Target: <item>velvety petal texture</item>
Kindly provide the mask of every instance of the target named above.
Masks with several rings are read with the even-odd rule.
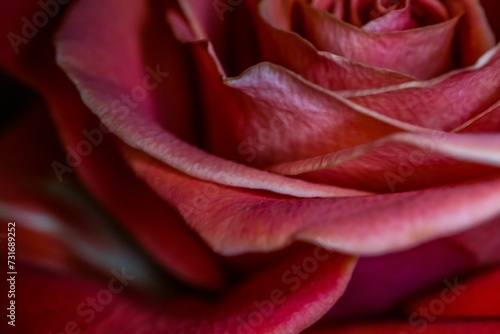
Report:
[[[500,185],[498,178],[475,183],[434,188],[421,191],[347,198],[298,199],[258,193],[208,183],[185,176],[138,152],[127,149],[129,160],[136,171],[166,200],[175,205],[186,220],[216,251],[228,255],[254,251],[268,251],[286,246],[296,239],[315,243],[344,252],[364,255],[386,253],[411,247],[435,237],[452,234],[488,221],[499,214],[497,203],[500,195],[496,187]],[[190,189],[199,189],[206,207],[197,208],[197,202],[192,196]],[[207,206],[212,210],[206,211]]]
[[[100,5],[101,10],[100,14],[85,15],[86,9],[90,12],[93,7],[91,0],[81,3],[82,9],[74,12],[75,20],[69,19],[65,28],[60,32],[58,40],[58,62],[75,83],[81,92],[83,101],[98,115],[103,123],[115,134],[130,146],[143,150],[173,167],[190,175],[228,185],[267,190],[289,195],[313,197],[357,194],[353,191],[310,184],[302,181],[290,179],[257,170],[209,155],[166,131],[156,122],[146,115],[155,113],[154,103],[145,97],[138,111],[124,106],[117,108],[116,97],[129,94],[149,73],[143,70],[149,65],[131,67],[128,63],[141,64],[140,38],[137,27],[132,24],[140,25],[144,16],[144,8],[131,6],[118,6],[111,2]],[[133,20],[127,24],[129,31],[124,29],[104,35],[100,34],[101,29],[107,30],[106,11],[116,13],[116,7],[120,7],[120,18]],[[157,64],[152,70],[158,75],[166,75]],[[89,43],[100,49],[102,58],[98,54],[92,53],[93,47],[88,47]],[[93,29],[82,32],[78,27],[84,23]],[[121,63],[114,62],[114,54],[121,59]],[[120,77],[124,80],[109,80]],[[100,40],[107,37],[107,41]]]
[[[463,181],[480,178],[489,175],[498,175],[499,157],[499,138],[497,134],[452,134],[436,131],[430,134],[395,134],[369,144],[363,145],[322,156],[270,166],[269,170],[286,175],[293,175],[304,174],[306,178],[319,182],[339,184],[346,186],[381,192],[392,192],[411,189],[419,189],[445,183]],[[450,171],[450,166],[454,166],[454,170]]]
[[[500,253],[500,55],[497,0],[129,0],[76,0],[71,3],[32,1],[3,3],[1,17],[0,68],[38,92],[31,110],[11,123],[0,124],[0,154],[6,162],[0,165],[0,220],[15,220],[18,227],[16,297],[18,331],[24,333],[301,333],[500,333],[498,288]],[[12,329],[2,320],[0,332]]]

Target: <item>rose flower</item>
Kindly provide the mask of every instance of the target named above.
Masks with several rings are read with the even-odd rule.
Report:
[[[2,3],[0,60],[5,114],[1,129],[0,205],[2,261],[7,283],[2,330],[8,333],[165,333],[500,333],[500,43],[500,3],[495,0],[150,0],[31,0]]]

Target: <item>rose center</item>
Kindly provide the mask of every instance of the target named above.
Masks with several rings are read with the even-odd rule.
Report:
[[[400,9],[403,7],[403,2],[399,0],[377,0],[374,4],[371,11],[369,16],[371,20],[375,19],[395,10]]]

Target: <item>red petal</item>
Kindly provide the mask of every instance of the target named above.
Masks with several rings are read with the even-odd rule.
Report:
[[[90,200],[74,176],[68,176],[64,183],[59,183],[50,164],[54,161],[59,160],[63,154],[55,137],[55,132],[44,108],[37,106],[5,133],[0,141],[0,155],[8,157],[0,167],[0,181],[2,185],[0,189],[0,217],[2,221],[14,221],[16,230],[17,260],[62,271],[77,273],[100,273],[106,271],[110,263],[117,261],[145,274],[136,282],[150,288],[157,283],[153,277],[156,273],[152,270],[150,263],[140,255],[135,245],[122,236],[121,232],[96,203]]]
[[[346,5],[344,0],[312,0],[311,3],[312,6],[323,10],[328,11],[334,15],[336,17],[342,20],[344,19],[345,9]]]
[[[296,34],[290,31],[292,15],[292,7],[290,2],[264,1],[259,4],[259,16],[257,20],[262,51],[264,59],[271,62],[285,67],[301,75],[308,80],[330,90],[339,90],[383,87],[411,81],[413,77],[387,70],[365,66],[352,60],[326,52],[320,52],[307,41]],[[293,48],[293,53],[289,52]]]
[[[360,197],[301,199],[278,197],[274,195],[251,192],[212,184],[183,175],[160,163],[138,152],[127,149],[128,159],[136,171],[167,201],[175,205],[186,220],[216,251],[228,255],[256,251],[269,251],[281,248],[296,240],[312,242],[345,252],[357,254],[380,254],[408,248],[429,240],[459,232],[478,225],[499,215],[500,180],[496,179],[465,185],[457,185],[414,192]],[[198,190],[202,205],[193,197],[193,189]]]
[[[497,14],[500,10],[500,3],[496,0],[481,0],[481,5],[484,9],[485,14],[488,18],[488,22],[494,33],[496,37],[496,41],[498,42],[500,38],[500,22],[497,18]]]
[[[270,166],[269,170],[286,175],[297,175],[302,174],[306,178],[321,182],[374,191],[384,192],[409,189],[420,189],[445,183],[469,180],[490,175],[498,175],[500,163],[500,137],[496,134],[452,134],[441,132],[429,133],[402,133],[393,135],[369,144],[352,148],[322,156]]]
[[[394,31],[400,31],[414,28],[418,27],[418,23],[415,19],[412,14],[412,6],[410,5],[410,1],[406,0],[403,3],[402,8],[391,11],[369,22],[362,27],[362,29],[368,32],[373,33],[384,33]]]
[[[110,0],[104,4],[99,2],[99,14],[95,13],[93,1],[87,1],[75,6],[59,36],[57,44],[60,64],[78,87],[84,101],[101,119],[104,124],[123,141],[131,146],[142,150],[183,172],[196,177],[228,185],[257,189],[263,189],[296,196],[324,196],[357,194],[358,192],[312,184],[275,175],[241,165],[210,155],[180,139],[164,129],[159,122],[152,119],[152,115],[160,115],[160,111],[169,113],[171,109],[175,110],[175,105],[168,109],[157,107],[148,96],[137,109],[131,109],[122,104],[113,110],[122,93],[128,95],[149,74],[141,67],[140,27],[142,9],[131,6],[123,6]],[[125,25],[128,29],[109,27],[109,18],[110,13],[127,21]],[[83,25],[93,28],[84,32],[79,28]],[[172,74],[166,81],[176,82]],[[94,53],[94,49],[99,49],[100,53]],[[100,31],[108,31],[103,36]],[[116,61],[117,56],[121,61]]]
[[[118,282],[113,272],[124,273],[128,276],[140,276],[141,272],[134,272],[127,268],[110,268],[108,281],[98,284],[72,278],[58,276],[26,268],[17,278],[17,311],[20,316],[16,327],[20,332],[27,333],[54,331],[63,331],[70,326],[82,329],[87,333],[116,333],[120,332],[135,333],[224,333],[241,331],[297,333],[314,323],[332,306],[343,292],[354,266],[355,258],[333,253],[329,254],[319,248],[308,247],[272,267],[254,275],[217,303],[210,303],[183,296],[168,301],[162,305],[130,295],[130,289],[126,285],[136,278],[126,278]],[[6,327],[6,320],[0,326]],[[92,298],[96,306],[91,306]],[[122,292],[113,292],[121,288]],[[27,317],[21,321],[21,315]]]
[[[303,29],[306,38],[312,42],[318,49],[327,51],[372,66],[391,69],[425,79],[436,76],[450,69],[451,65],[452,44],[455,28],[458,20],[457,16],[445,22],[416,29],[379,34],[367,32],[344,22],[325,12],[314,8],[307,4],[300,2],[300,10],[302,15]]]
[[[500,100],[487,110],[480,114],[453,130],[453,132],[471,133],[500,132]]]
[[[135,177],[116,150],[115,140],[92,113],[82,104],[78,93],[60,70],[55,66],[52,42],[54,26],[59,19],[50,20],[51,25],[44,27],[26,47],[20,51],[18,57],[2,58],[2,64],[15,74],[22,77],[39,90],[49,102],[51,111],[67,150],[72,149],[72,157],[77,156],[82,160],[71,165],[64,157],[55,161],[70,170],[59,175],[64,182],[70,172],[76,170],[102,205],[112,213],[131,233],[134,237],[164,265],[171,271],[183,279],[193,284],[211,287],[222,285],[222,279],[219,265],[213,254],[192,231],[187,228],[178,216],[141,181]],[[150,18],[142,29],[162,35],[169,36],[164,25],[158,29],[158,22],[163,23],[163,13],[152,9],[157,17],[152,19],[140,3],[134,5],[118,6],[126,12],[115,17],[120,18],[128,29],[138,28],[135,32],[144,31],[132,24],[131,16]],[[176,127],[176,134],[186,138],[190,137],[189,130],[181,124],[189,119],[185,117],[185,108],[189,108],[189,103],[185,104],[186,94],[175,94],[168,102],[178,112],[171,115],[155,115],[159,124]],[[146,38],[150,43],[140,49],[150,62],[164,64],[160,61],[166,51],[173,60],[179,60],[171,73],[184,73],[181,64],[182,54],[159,46],[151,40]],[[165,87],[159,85],[157,90],[151,92],[148,102],[153,103],[160,109],[164,107],[163,90],[185,82],[179,77],[179,81],[167,83]],[[33,17],[33,11],[40,11],[40,6],[33,6],[30,12],[21,12],[19,16]],[[106,20],[109,25],[105,30],[109,32],[118,29],[116,23]],[[94,7],[89,7],[91,17],[96,18]],[[114,67],[122,56],[118,56],[109,66]],[[123,71],[123,83],[128,80],[127,71]],[[77,21],[77,32],[85,33]],[[123,191],[123,180],[127,180],[127,191]],[[114,50],[119,53],[128,49],[125,47]],[[133,72],[133,68],[126,63],[127,69]],[[51,160],[46,167],[53,169]],[[192,250],[189,254],[185,252],[186,247]],[[106,37],[98,31],[100,39]],[[106,5],[99,3],[103,11]],[[51,170],[51,175],[55,176],[55,170]],[[95,63],[89,69],[99,66]],[[89,136],[93,137],[91,145]],[[85,16],[85,10],[80,14]],[[86,151],[89,146],[90,152]]]
[[[493,317],[500,317],[500,292],[497,285],[500,281],[500,267],[497,266],[485,272],[475,275],[468,279],[460,277],[455,280],[449,280],[447,285],[411,303],[408,309],[408,313],[416,313],[425,308],[430,309],[437,308],[435,314],[439,319],[453,317],[474,317],[478,318]]]
[[[392,311],[396,308],[401,306],[401,302],[416,296],[427,289],[436,285],[442,286],[444,278],[453,279],[457,274],[469,273],[483,267],[497,263],[500,259],[500,238],[496,237],[500,231],[500,219],[498,218],[487,223],[453,236],[440,239],[424,244],[406,251],[375,257],[369,257],[361,258],[345,293],[328,315],[336,317],[357,316],[371,316]],[[365,284],[368,280],[372,284]]]
[[[254,66],[237,78],[229,78],[222,83],[220,79],[221,68],[210,44],[206,42],[198,42],[192,45],[200,69],[205,100],[207,124],[207,135],[211,151],[229,159],[262,166],[276,162],[312,156],[370,141],[390,133],[403,130],[425,130],[394,121],[353,104],[332,93],[310,83],[294,73],[276,65],[265,63]],[[182,22],[170,15],[171,23],[176,26],[179,34],[186,29],[180,26]],[[299,134],[285,129],[304,128]]]
[[[452,14],[457,15],[464,14],[458,26],[457,37],[460,48],[460,54],[462,65],[466,66],[474,64],[483,54],[495,45],[495,37],[493,32],[490,27],[486,16],[479,0],[447,0],[446,4]]]
[[[352,101],[389,117],[412,124],[435,129],[451,130],[487,109],[500,99],[500,83],[497,79],[500,75],[500,45],[481,58],[475,66],[453,72],[429,81],[416,81],[379,89],[362,90],[342,92],[343,96],[348,98]]]
[[[428,321],[424,318],[420,317],[415,320],[415,324],[408,321],[394,320],[395,321],[374,322],[370,322],[350,324],[343,326],[327,326],[319,327],[306,332],[308,334],[373,334],[388,333],[411,334],[420,334],[425,330],[425,334],[467,334],[471,333],[484,334],[496,333],[500,331],[500,321],[483,321],[479,320],[471,321],[462,321],[459,319],[445,323],[436,323]]]
[[[235,89],[244,94],[241,98],[240,117],[233,124],[241,125],[233,132],[235,143],[241,143],[231,151],[240,153],[247,161],[259,166],[263,166],[277,162],[319,155],[364,143],[369,143],[388,134],[404,131],[424,131],[426,130],[388,118],[352,103],[333,93],[311,84],[289,71],[271,64],[261,64],[250,69],[240,77],[226,80],[226,85]],[[224,112],[224,101],[212,106],[211,111]],[[231,129],[226,129],[226,133],[230,133]]]

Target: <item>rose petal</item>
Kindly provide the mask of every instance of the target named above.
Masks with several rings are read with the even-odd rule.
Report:
[[[451,63],[452,46],[454,31],[459,17],[457,16],[445,22],[416,29],[381,34],[367,32],[341,21],[325,12],[314,8],[307,4],[299,1],[304,36],[314,44],[318,49],[330,52],[357,61],[366,65],[390,69],[415,76],[422,79],[432,78],[450,69]],[[431,38],[434,43],[427,43]]]
[[[413,0],[412,6],[418,19],[426,25],[433,24],[444,21],[450,19],[450,14],[447,8],[441,0]]]
[[[264,63],[252,67],[237,78],[230,78],[221,83],[221,67],[211,45],[206,42],[197,42],[192,44],[195,57],[198,61],[200,72],[204,74],[202,78],[202,85],[206,91],[205,100],[209,148],[214,153],[232,160],[240,161],[261,167],[279,161],[286,161],[300,157],[308,157],[370,141],[387,134],[402,130],[413,131],[426,131],[423,129],[414,127],[383,117],[366,109],[356,106],[332,93],[311,84],[295,74],[276,65]],[[181,22],[170,13],[171,24],[177,25],[179,34],[188,29],[180,27]],[[285,130],[300,128],[304,129],[300,134]]]
[[[411,0],[408,5],[405,3],[403,8],[410,8],[413,15],[418,22],[417,23],[424,26],[441,22],[450,19],[446,7],[438,0]],[[363,22],[366,23],[363,28],[370,24],[372,17],[376,13],[373,7],[381,7],[380,0],[375,1],[371,0],[351,0],[351,10],[350,15],[351,21],[347,21],[359,27],[363,26]],[[401,1],[390,1],[386,4],[401,7]],[[388,14],[398,11],[394,10]]]
[[[497,21],[497,15],[496,15],[500,9],[500,4],[498,1],[494,0],[481,0],[481,5],[484,9],[484,12],[487,17],[489,25],[492,29],[496,37],[496,41],[498,42],[500,38],[500,23],[498,19]]]
[[[500,268],[497,266],[485,272],[473,276],[468,279],[458,279],[458,284],[454,281],[450,281],[451,285],[457,287],[454,289],[449,288],[446,292],[442,288],[436,291],[430,293],[410,303],[408,309],[408,313],[418,312],[422,308],[437,304],[441,312],[436,315],[439,319],[453,317],[459,317],[463,318],[468,317],[482,318],[491,317],[500,317],[500,293],[498,289],[498,283],[500,280]],[[444,306],[441,311],[441,303],[435,301],[443,301]]]
[[[122,263],[145,274],[135,283],[150,288],[158,283],[154,277],[157,273],[152,269],[150,261],[146,260],[114,224],[96,204],[89,199],[74,176],[67,179],[65,183],[59,183],[51,167],[51,162],[64,156],[54,135],[54,130],[45,109],[38,105],[4,133],[0,142],[0,155],[8,157],[0,167],[0,220],[5,221],[14,221],[16,233],[17,259],[57,270],[76,273],[89,272],[101,274],[112,263]]]
[[[500,231],[500,219],[498,218],[477,227],[452,236],[432,241],[406,251],[379,256],[361,258],[345,293],[328,315],[332,317],[372,316],[393,311],[404,301],[419,295],[428,288],[437,285],[443,287],[445,277],[452,281],[458,274],[469,273],[485,266],[497,263],[500,259],[500,238],[495,237]],[[372,284],[365,284],[368,280]]]
[[[244,94],[241,100],[241,117],[232,124],[241,124],[237,130],[233,130],[234,142],[240,144],[228,150],[240,153],[239,159],[243,158],[255,165],[263,166],[282,161],[288,161],[302,157],[310,157],[372,141],[392,133],[404,131],[426,131],[426,130],[388,118],[352,103],[333,93],[311,84],[289,71],[271,64],[260,64],[250,69],[240,77],[226,80],[225,84]],[[223,104],[219,103],[211,107],[210,111],[223,110]],[[232,129],[225,129],[227,135]]]
[[[418,27],[418,23],[415,19],[412,14],[413,10],[409,0],[404,0],[399,9],[393,10],[369,22],[362,27],[362,29],[368,32],[373,33],[385,33],[393,31],[400,31],[414,28]],[[397,1],[397,3],[401,1]]]
[[[328,11],[341,20],[345,19],[344,18],[345,10],[346,5],[344,0],[312,0],[311,3],[312,6],[323,10]]]
[[[308,334],[328,334],[332,333],[341,334],[371,334],[388,333],[411,334],[418,334],[424,331],[429,334],[452,334],[475,333],[495,333],[500,331],[500,321],[474,320],[476,321],[462,321],[459,319],[443,323],[437,323],[426,321],[426,318],[418,317],[419,322],[411,323],[408,321],[397,320],[380,322],[369,322],[348,324],[341,326],[325,326],[312,329],[306,332]]]
[[[420,126],[437,129],[451,130],[487,109],[500,98],[500,83],[497,79],[500,75],[500,44],[471,67],[455,71],[432,80],[426,81],[415,81],[378,89],[363,90],[340,92],[343,96],[360,105],[364,106],[389,117]]]
[[[178,1],[180,9],[179,11],[174,7],[167,11],[167,17],[174,15],[179,15],[178,20],[183,20],[187,22],[183,27],[188,27],[192,33],[190,37],[195,41],[204,40],[210,40],[223,68],[223,73],[227,73],[230,75],[239,75],[243,70],[259,61],[259,45],[255,33],[255,25],[252,15],[255,8],[254,0],[244,1],[239,1],[228,3],[221,0],[210,1],[188,0],[184,1]]]
[[[450,11],[454,15],[464,14],[457,28],[457,37],[460,49],[460,57],[462,66],[466,66],[474,64],[483,54],[495,45],[495,36],[488,23],[486,16],[479,0],[446,0],[445,2]]]
[[[132,6],[122,6],[111,0],[105,3],[99,2],[99,14],[95,13],[95,2],[89,0],[75,6],[57,40],[58,62],[78,87],[83,100],[112,132],[132,147],[139,148],[179,170],[193,176],[223,184],[256,189],[263,189],[289,195],[310,197],[317,196],[331,196],[355,194],[359,192],[311,184],[298,180],[294,180],[254,169],[213,156],[181,140],[164,129],[148,116],[159,112],[147,96],[137,110],[119,108],[112,109],[122,94],[129,94],[148,74],[141,69],[139,65],[133,68],[128,63],[141,64],[140,57],[141,48],[138,34],[141,21],[141,10]],[[110,27],[107,18],[109,13],[127,20],[127,29]],[[93,28],[84,32],[79,28],[82,24]],[[119,57],[121,61],[117,63],[115,57]],[[100,31],[108,31],[104,36]],[[99,48],[99,53],[92,52]]]
[[[429,240],[461,231],[478,225],[497,216],[500,212],[498,205],[500,181],[495,179],[463,185],[457,185],[428,189],[422,191],[360,197],[301,199],[278,197],[274,195],[251,192],[212,184],[183,175],[139,152],[125,147],[127,158],[140,176],[167,201],[175,205],[186,220],[216,251],[226,255],[257,251],[269,251],[281,248],[297,240],[315,243],[344,252],[359,254],[380,254],[408,248]],[[192,189],[198,189],[205,205],[199,206],[193,198]]]
[[[259,3],[259,15],[256,19],[258,24],[260,41],[264,60],[283,66],[301,75],[308,80],[330,90],[337,90],[375,88],[393,85],[413,80],[413,77],[385,69],[381,69],[365,66],[352,60],[326,52],[318,52],[316,48],[307,41],[295,33],[291,32],[292,3],[288,1],[264,1]],[[293,54],[289,51],[293,49]]]
[[[500,132],[500,100],[487,110],[466,122],[460,126],[454,129],[453,132],[470,133]]]
[[[478,268],[477,264],[471,257],[467,250],[462,249],[456,243],[450,242],[449,237],[424,244],[409,250],[375,257],[367,257],[360,259],[345,293],[327,316],[340,320],[346,317],[381,316],[397,309],[398,304],[408,298],[416,295],[430,286],[442,284],[443,278],[452,277],[467,270]]]
[[[116,151],[115,140],[90,111],[83,106],[77,91],[55,64],[52,43],[53,32],[60,18],[51,19],[49,25],[40,30],[25,48],[21,48],[17,58],[9,45],[9,53],[0,60],[8,70],[27,81],[41,92],[48,101],[52,115],[67,150],[74,152],[44,164],[52,177],[59,174],[60,181],[65,181],[75,169],[102,205],[114,215],[149,252],[163,265],[176,275],[189,283],[206,287],[219,287],[223,282],[221,270],[215,257],[197,235],[187,228],[178,216],[141,181],[137,179]],[[167,124],[174,124],[177,130],[176,134],[186,138],[190,136],[177,121],[183,110],[177,108],[182,101],[184,94],[176,94],[169,102],[181,113],[161,118],[172,120]],[[157,47],[155,43],[150,43],[148,47],[140,48],[143,53],[151,55],[149,59],[154,62],[163,55],[167,48]],[[143,27],[146,31],[153,30],[160,35],[165,27],[155,30],[156,22],[164,22],[161,12],[156,11],[156,19],[148,20],[148,25]],[[25,8],[16,6],[19,16],[33,17],[33,13],[40,10],[40,6]],[[158,95],[163,89],[160,84],[157,91],[151,92],[148,101],[162,107],[164,102],[156,104]],[[127,9],[140,16],[145,12],[130,5]],[[12,20],[11,31],[20,31],[17,20]],[[178,60],[183,57],[170,50],[168,55]],[[118,16],[125,22],[129,22],[130,15]],[[176,69],[172,69],[172,74],[183,69],[176,62]],[[127,191],[123,191],[123,180],[127,180]],[[128,79],[126,70],[122,78],[125,83]],[[41,128],[49,133],[53,133],[52,128]],[[107,21],[111,25],[108,30],[116,29],[115,25]],[[150,50],[157,50],[154,55],[149,54]],[[110,66],[117,65],[117,57]],[[54,163],[59,163],[59,169],[55,169]],[[189,254],[185,252],[186,247],[191,250]],[[60,9],[59,16],[65,12]],[[127,69],[133,70],[127,63]]]
[[[127,268],[111,268],[108,281],[98,284],[69,277],[59,276],[26,268],[18,278],[17,312],[27,319],[19,319],[16,328],[25,333],[36,332],[59,331],[72,327],[82,329],[87,333],[113,333],[125,331],[129,333],[183,333],[202,332],[223,333],[253,330],[261,332],[270,332],[297,333],[314,323],[332,306],[344,290],[355,262],[355,258],[333,253],[316,251],[310,246],[306,251],[291,255],[283,261],[253,276],[243,283],[220,302],[210,303],[185,296],[181,296],[161,304],[148,300],[140,299],[130,294],[126,285],[142,273],[132,271]],[[293,268],[305,268],[314,254],[319,254],[314,270],[300,272],[300,277],[292,272]],[[125,279],[118,281],[113,271],[126,274]],[[93,299],[96,306],[93,311],[90,305]],[[105,300],[106,291],[112,296]],[[123,292],[115,292],[119,286]]]
[[[402,133],[393,135],[369,144],[313,158],[278,164],[268,167],[270,171],[286,175],[296,175],[308,173],[305,177],[324,183],[341,184],[345,186],[382,192],[416,188],[419,189],[440,184],[468,180],[489,175],[498,175],[500,163],[500,137],[496,134],[452,134],[436,132],[431,134]]]

